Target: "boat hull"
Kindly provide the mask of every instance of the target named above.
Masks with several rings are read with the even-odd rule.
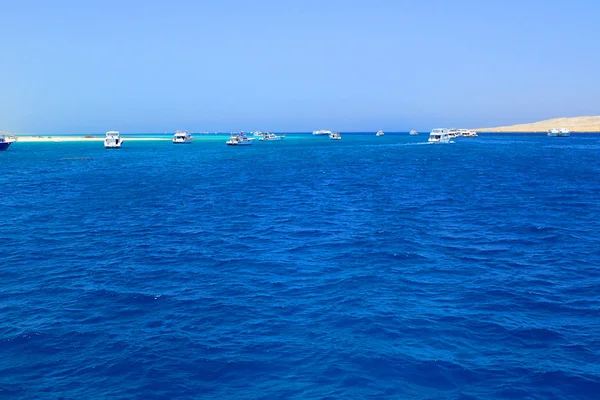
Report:
[[[0,151],[7,150],[9,148],[12,143],[13,142],[3,142],[1,143],[0,144]]]
[[[106,143],[105,141],[104,145],[105,149],[117,149],[121,148],[123,141],[122,139],[121,141],[120,141],[116,143]]]

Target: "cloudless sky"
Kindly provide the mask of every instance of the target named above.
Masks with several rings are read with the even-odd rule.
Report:
[[[481,127],[527,122],[556,117],[600,114],[600,1],[594,0],[451,0],[306,0],[298,1],[268,0],[169,0],[84,0],[0,0],[0,131],[52,133],[100,133],[113,128],[125,132],[222,131],[249,130],[302,131],[329,129],[344,131],[387,131],[424,130],[439,126]]]

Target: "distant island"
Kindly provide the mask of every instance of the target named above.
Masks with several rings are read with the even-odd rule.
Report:
[[[496,127],[490,128],[478,128],[473,130],[480,132],[546,132],[550,129],[554,128],[558,129],[562,128],[566,128],[573,132],[600,132],[600,116],[581,116],[583,117],[560,118],[551,119],[530,123]]]

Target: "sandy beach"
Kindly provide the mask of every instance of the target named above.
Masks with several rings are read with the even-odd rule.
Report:
[[[566,128],[573,132],[600,132],[600,116],[583,116],[581,117],[557,118],[530,123],[496,127],[482,128],[476,128],[475,130],[479,132],[502,132],[506,133],[529,132],[546,132],[550,129],[556,128],[554,129]]]

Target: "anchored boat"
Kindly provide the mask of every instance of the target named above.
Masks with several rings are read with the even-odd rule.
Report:
[[[120,133],[117,131],[107,131],[106,134],[104,141],[104,147],[108,149],[115,149],[120,148],[124,140],[120,137]]]
[[[243,132],[239,133],[231,133],[230,135],[230,139],[225,143],[228,145],[234,146],[235,145],[252,145],[255,140],[255,138],[248,138],[246,134]]]
[[[5,150],[7,150],[14,141],[15,143],[16,139],[13,137],[15,136],[7,135],[0,135],[0,151]]]
[[[187,130],[177,130],[175,134],[174,135],[172,142],[175,144],[188,144],[192,142],[193,138],[189,133]]]

